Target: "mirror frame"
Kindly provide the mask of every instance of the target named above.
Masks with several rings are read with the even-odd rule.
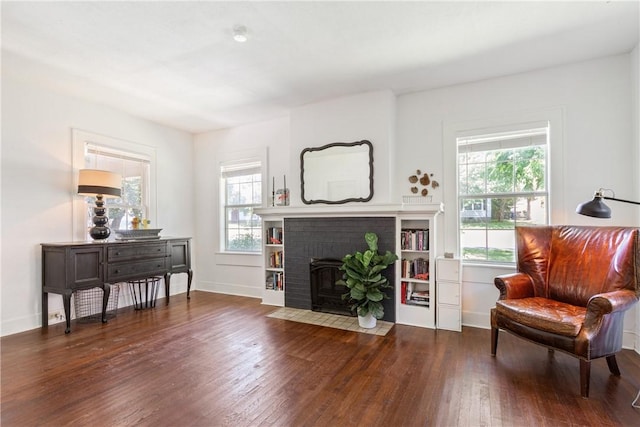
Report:
[[[373,176],[374,178],[373,159],[373,146],[371,142],[367,140],[363,140],[350,143],[338,142],[332,143],[319,147],[305,148],[300,155],[300,169],[301,191],[301,199],[304,204],[315,204],[319,203],[330,204],[342,204],[350,202],[367,202],[372,199],[374,191]],[[305,153],[324,150],[335,147],[353,147],[360,146],[364,145],[368,147],[369,156],[369,194],[365,197],[350,198],[339,200],[325,200],[321,199],[315,200],[308,200],[305,198],[304,165],[304,157]]]

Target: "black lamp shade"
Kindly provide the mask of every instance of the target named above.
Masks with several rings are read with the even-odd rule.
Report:
[[[78,187],[78,194],[85,195],[93,195],[100,194],[104,196],[121,197],[121,189],[117,188],[102,186],[80,185]]]
[[[590,201],[579,204],[575,211],[579,214],[599,218],[611,218],[611,210],[603,201],[603,197],[596,196]]]

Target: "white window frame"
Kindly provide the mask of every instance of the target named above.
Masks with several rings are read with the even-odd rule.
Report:
[[[219,252],[224,254],[243,255],[258,255],[262,253],[262,244],[259,245],[257,251],[241,251],[229,250],[226,246],[227,233],[226,214],[226,196],[225,181],[222,175],[223,168],[253,163],[259,163],[261,174],[261,203],[253,206],[262,208],[265,204],[267,191],[266,188],[266,152],[264,153],[259,150],[251,150],[244,152],[230,153],[224,156],[222,160],[218,163],[217,173],[218,179],[219,205]],[[262,236],[263,229],[262,224],[262,220],[260,217],[258,225]]]
[[[458,227],[460,238],[459,246],[461,251],[460,257],[463,262],[474,262],[486,264],[510,264],[515,263],[515,240],[512,248],[514,257],[514,261],[498,261],[494,259],[472,260],[464,258],[462,241],[463,217],[473,222],[473,218],[485,219],[491,216],[491,199],[515,199],[543,197],[545,201],[542,211],[544,215],[545,222],[539,225],[547,225],[549,221],[549,192],[548,188],[549,176],[549,122],[536,124],[532,128],[520,129],[522,125],[514,125],[512,130],[506,132],[473,134],[457,137],[457,155],[456,159],[458,174],[457,188],[458,198],[456,206],[459,213],[458,218]],[[501,191],[493,191],[489,188],[477,189],[477,191],[470,191],[460,187],[460,178],[463,173],[461,167],[478,165],[478,163],[460,163],[461,154],[469,154],[473,157],[473,153],[500,152],[523,149],[532,147],[544,147],[544,188],[540,190],[528,190],[512,188]],[[484,227],[485,249],[489,250],[488,241],[491,236],[497,236],[500,231]],[[469,210],[463,209],[469,202],[473,203],[473,209]],[[482,231],[472,227],[467,230],[468,233]],[[513,219],[515,228],[519,220],[517,214]],[[488,177],[484,176],[484,184],[488,184]],[[487,171],[487,166],[485,162],[483,170]]]
[[[547,190],[549,194],[548,201],[548,220],[550,224],[566,224],[568,213],[563,210],[554,208],[564,206],[564,176],[563,169],[564,147],[564,133],[565,111],[564,107],[552,107],[552,108],[521,112],[509,112],[501,114],[497,114],[493,117],[462,121],[443,121],[444,163],[444,176],[441,185],[443,189],[445,210],[441,238],[442,246],[440,250],[444,252],[451,252],[460,257],[460,240],[458,196],[457,138],[477,134],[489,134],[530,128],[534,128],[541,124],[548,124],[549,128],[548,171]],[[496,263],[475,263],[471,261],[464,261],[464,265],[496,266]],[[510,263],[504,265],[514,265]]]
[[[107,151],[121,155],[129,155],[133,158],[145,159],[149,161],[148,194],[147,218],[151,221],[152,226],[157,224],[157,218],[156,151],[154,147],[112,137],[72,128],[72,180],[73,184],[72,195],[73,200],[72,231],[74,240],[87,240],[87,211],[86,198],[77,194],[78,170],[86,168],[85,155],[88,144],[100,147]]]

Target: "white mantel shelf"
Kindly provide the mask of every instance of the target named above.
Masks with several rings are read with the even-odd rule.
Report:
[[[255,213],[262,217],[300,218],[309,217],[341,217],[364,216],[394,216],[401,215],[406,213],[435,215],[444,211],[443,203],[430,203],[428,204],[393,204],[375,205],[363,204],[359,205],[355,204],[336,205],[318,204],[299,206],[283,206],[253,209]]]

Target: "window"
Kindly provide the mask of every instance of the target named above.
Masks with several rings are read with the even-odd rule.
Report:
[[[221,196],[224,208],[224,250],[236,252],[260,252],[262,244],[262,225],[260,217],[254,213],[254,208],[262,206],[262,163],[259,159],[239,162],[222,164],[220,168]]]
[[[515,261],[515,226],[525,224],[548,224],[548,203],[549,199],[548,182],[548,126],[522,130],[489,134],[478,134],[457,138],[458,190],[459,221],[461,256],[463,260],[495,263]]]
[[[109,170],[119,173],[123,178],[123,200],[105,199],[105,205],[108,209],[107,215],[110,219],[109,227],[113,229],[129,227],[134,215],[140,214],[150,221],[150,226],[160,228],[156,221],[157,202],[156,165],[156,150],[153,146],[78,129],[72,129],[72,159],[74,182],[71,191],[75,194],[77,190],[77,184],[78,170],[86,168],[95,168]],[[95,206],[95,199],[86,199],[75,195],[73,199],[72,226],[74,239],[83,240],[88,238],[88,226],[92,226],[93,207]],[[112,203],[120,203],[116,206]]]
[[[149,219],[149,203],[150,159],[145,155],[128,152],[93,143],[86,143],[84,167],[89,168],[107,170],[118,173],[122,176],[122,198],[105,198],[105,204],[109,221],[109,227],[114,230],[131,228],[130,224],[135,216],[139,219]],[[89,197],[87,201],[87,226],[92,227],[93,208],[95,204],[95,198]]]

